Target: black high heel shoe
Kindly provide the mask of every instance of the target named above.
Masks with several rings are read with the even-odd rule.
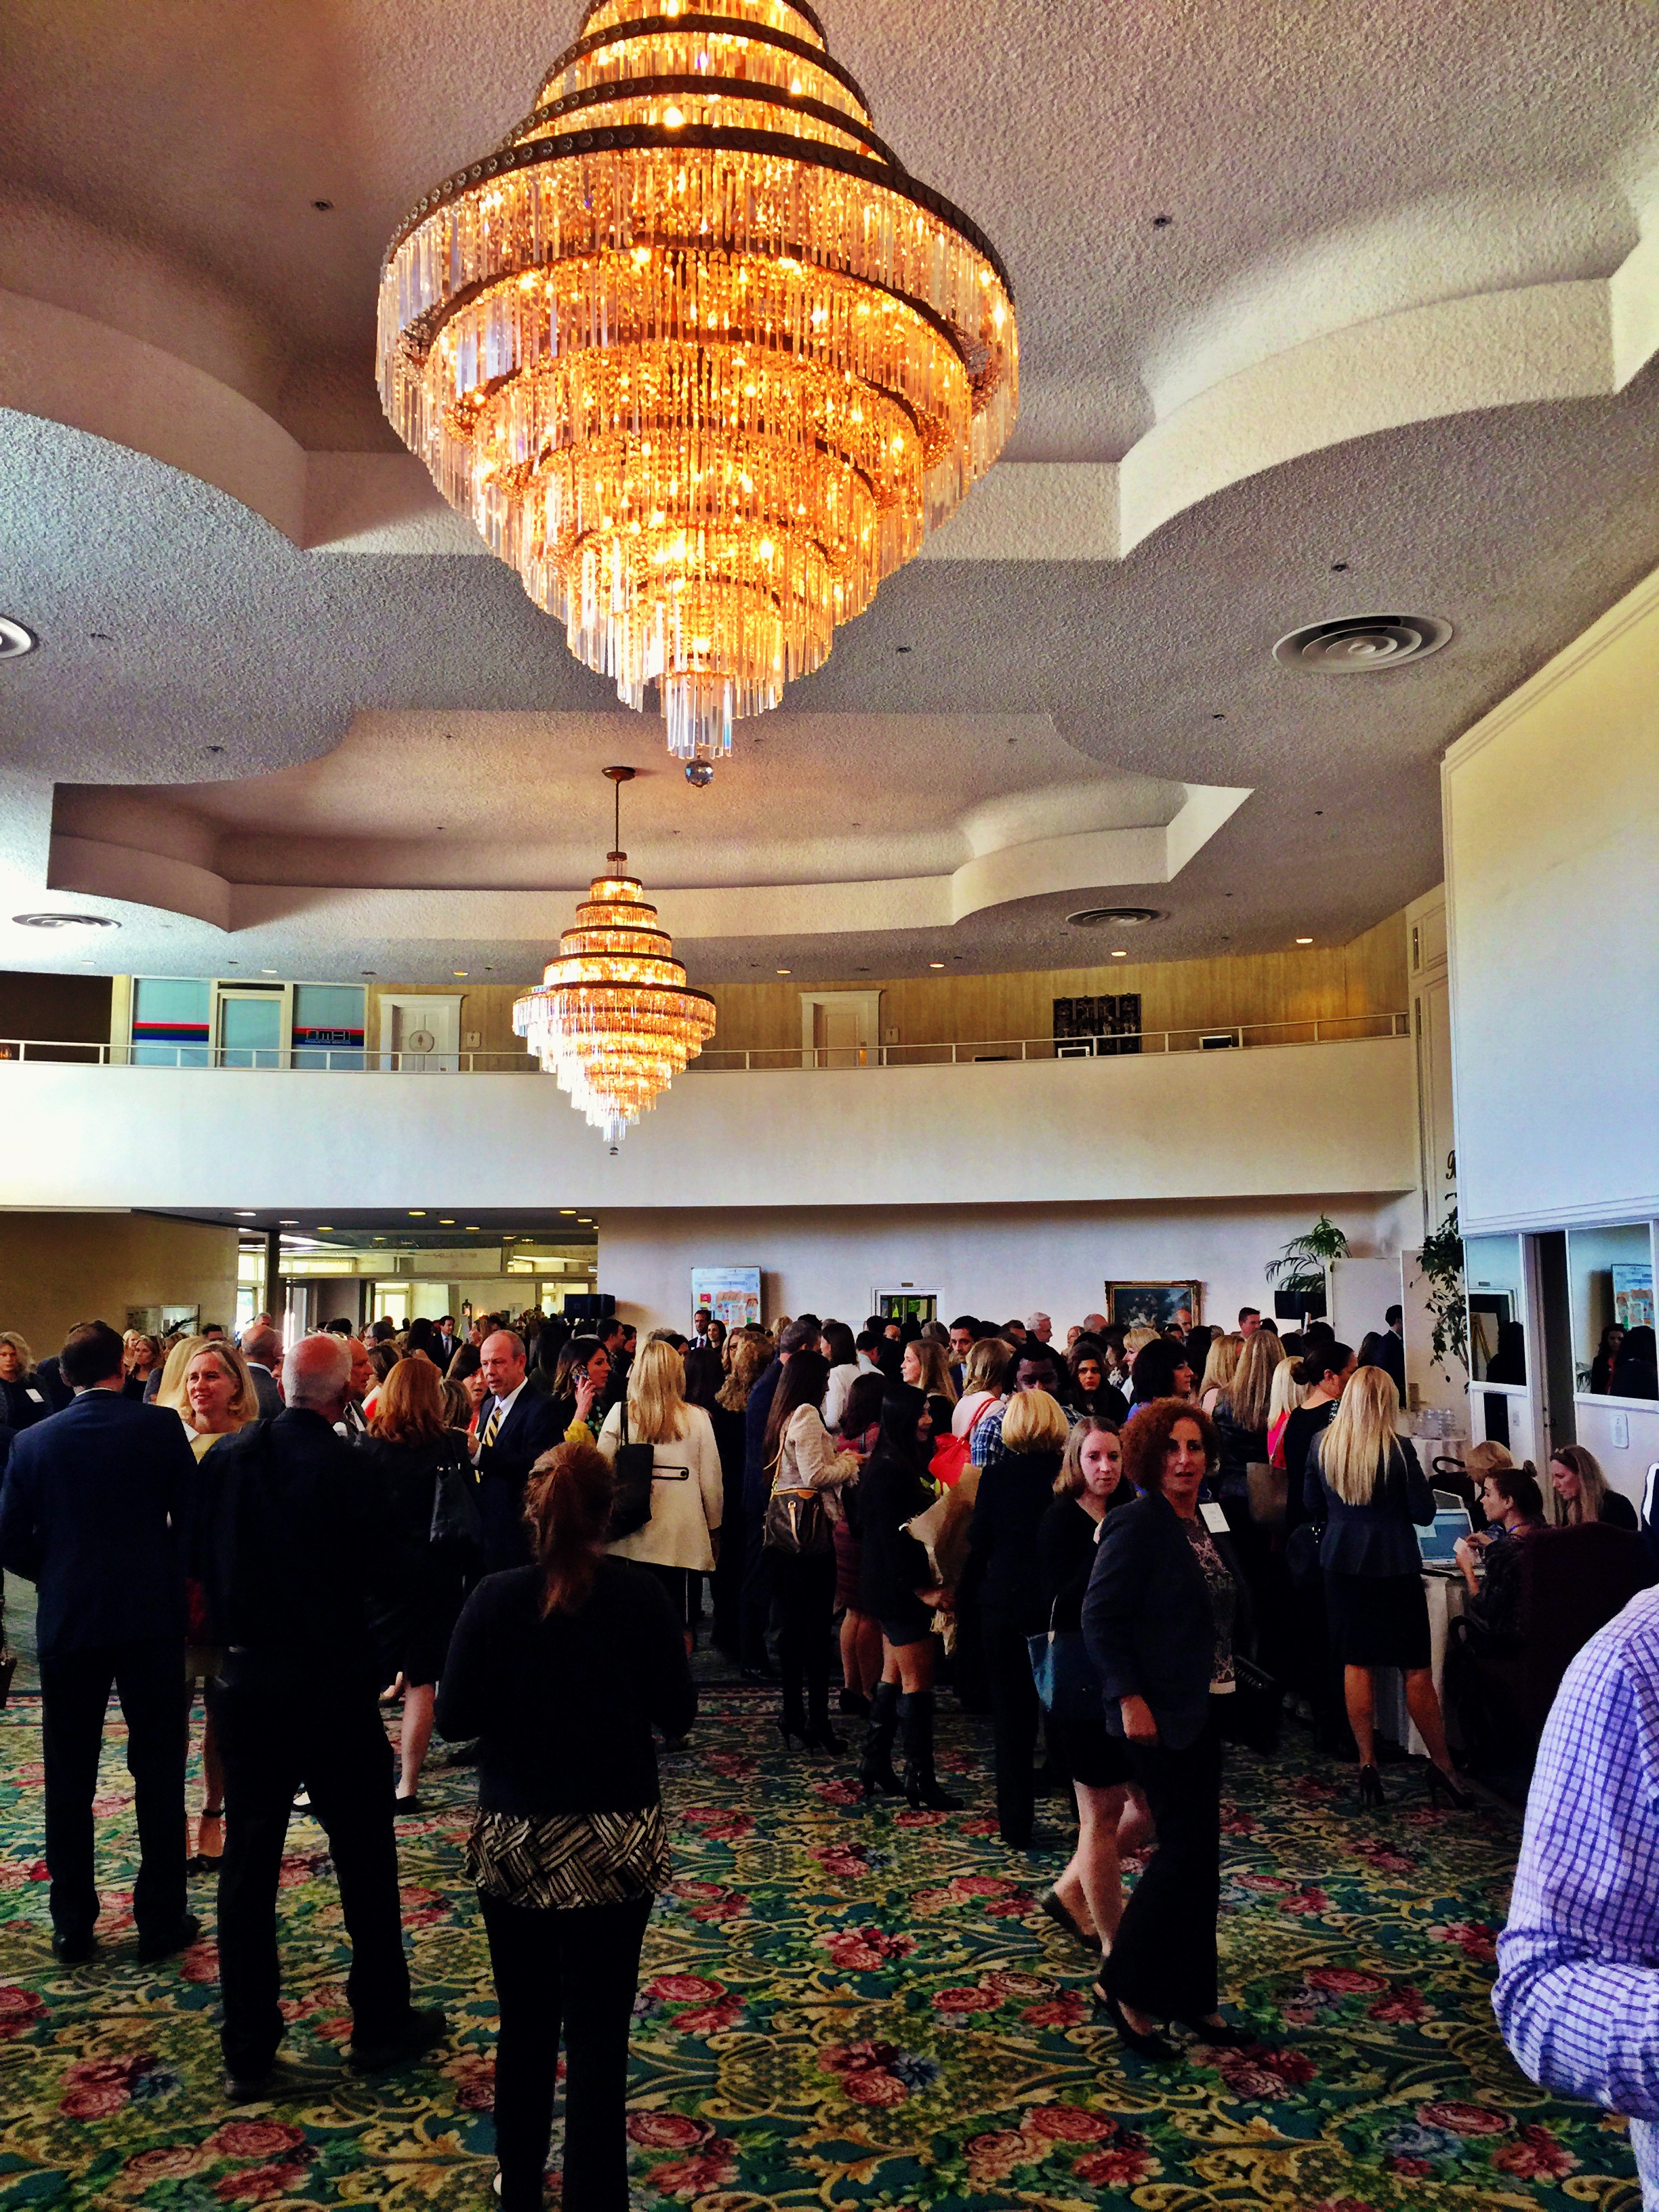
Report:
[[[1179,2024],[1188,2030],[1200,2045],[1218,2048],[1238,2050],[1255,2049],[1261,2040],[1253,2031],[1224,2021],[1214,2022],[1183,2018]]]
[[[1363,1808],[1374,1809],[1383,1807],[1387,1802],[1377,1766],[1373,1763],[1360,1765],[1358,1779],[1359,1802]]]
[[[1452,1810],[1468,1810],[1476,1808],[1476,1799],[1460,1788],[1453,1777],[1431,1761],[1426,1770],[1426,1785],[1431,1803],[1437,1807],[1443,1797]]]
[[[1159,2034],[1136,2030],[1128,2023],[1118,2000],[1097,1982],[1092,1991],[1095,2005],[1103,2012],[1121,2042],[1137,2055],[1156,2064],[1174,2064],[1181,2062],[1182,2054],[1176,2047]]]
[[[775,1724],[786,1752],[793,1752],[798,1741],[802,1748],[806,1748],[808,1739],[801,1724],[780,1717]]]
[[[832,1756],[840,1756],[847,1749],[844,1741],[837,1735],[827,1718],[810,1724],[802,1739],[805,1749],[822,1751]]]

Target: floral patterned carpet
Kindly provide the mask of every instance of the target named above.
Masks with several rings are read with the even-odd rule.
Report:
[[[744,2212],[761,2207],[1014,2208],[1281,2206],[1304,2212],[1639,2205],[1624,2124],[1540,2094],[1507,2060],[1489,2009],[1492,1960],[1517,1835],[1511,1815],[1431,1811],[1417,1772],[1389,1770],[1391,1810],[1366,1821],[1352,1809],[1350,1771],[1303,1772],[1297,1733],[1276,1767],[1236,1757],[1229,1773],[1223,1985],[1261,2043],[1164,2074],[1125,2055],[1090,2009],[1086,1960],[1036,1908],[1036,1893],[1066,1855],[1060,1838],[1026,1857],[1003,1850],[986,1811],[985,1745],[979,1723],[945,1718],[940,1765],[973,1802],[954,1815],[860,1807],[846,1762],[784,1758],[758,1692],[712,1687],[690,1751],[665,1763],[676,1838],[675,1887],[651,1923],[635,2038],[629,2122],[635,2205]],[[0,2204],[218,2211],[222,2206],[451,2208],[489,2204],[491,2002],[482,1929],[459,1864],[473,1777],[463,1768],[428,1777],[432,1816],[399,1823],[405,1917],[419,1996],[450,2009],[452,2039],[430,2067],[367,2082],[344,2071],[342,1922],[319,1828],[296,1817],[283,1875],[285,1994],[300,2094],[233,2113],[220,2101],[211,1942],[155,1968],[138,1965],[129,1913],[134,1829],[118,1721],[111,1719],[97,1808],[105,1912],[95,1962],[63,1968],[50,1955],[41,1851],[38,1704],[17,1697],[0,1718]]]

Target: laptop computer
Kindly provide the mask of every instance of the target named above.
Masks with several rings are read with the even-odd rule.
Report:
[[[1429,1527],[1419,1526],[1416,1531],[1425,1571],[1442,1574],[1460,1572],[1453,1553],[1457,1540],[1472,1534],[1472,1519],[1468,1509],[1462,1502],[1446,1503],[1446,1493],[1437,1493],[1435,1522]]]

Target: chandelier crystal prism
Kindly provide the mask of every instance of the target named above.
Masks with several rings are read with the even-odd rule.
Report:
[[[620,848],[620,786],[635,775],[633,768],[612,767],[604,771],[617,787],[617,827],[607,873],[592,879],[588,899],[577,906],[576,926],[562,933],[560,954],[546,964],[543,982],[515,1000],[512,1025],[593,1127],[614,1146],[715,1032],[714,1000],[687,987],[685,967],[672,957],[672,940],[659,926],[657,910],[644,899],[641,881],[624,873],[628,856]]]
[[[910,176],[875,133],[866,103],[804,0],[598,0],[543,83],[533,111],[494,151],[440,181],[395,234],[381,272],[378,348],[382,403],[398,434],[544,610],[564,621],[570,650],[637,709],[656,682],[673,754],[684,760],[729,753],[732,720],[777,706],[787,682],[821,665],[835,635],[953,511],[1004,447],[1018,410],[1018,344],[1011,286],[994,250],[969,219]]]

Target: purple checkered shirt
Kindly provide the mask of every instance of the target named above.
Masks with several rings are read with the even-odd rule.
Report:
[[[1525,2072],[1539,2082],[1629,2115],[1646,2206],[1659,2206],[1659,1590],[1641,1594],[1584,1647],[1568,1668],[1543,1732],[1531,1787],[1509,1923],[1498,1942],[1499,1971],[1492,2001],[1506,2043]]]

